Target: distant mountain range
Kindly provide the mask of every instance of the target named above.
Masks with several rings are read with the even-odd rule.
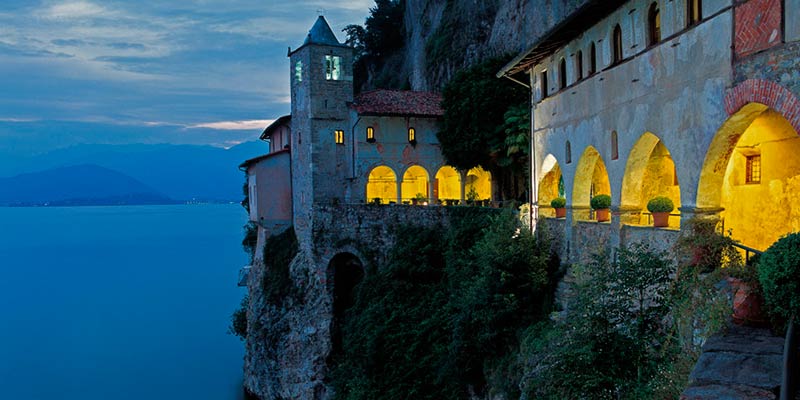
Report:
[[[206,146],[180,145],[82,145],[59,150],[42,155],[12,158],[0,156],[0,205],[46,205],[121,204],[159,204],[194,201],[205,202],[219,202],[240,201],[242,197],[243,173],[236,167],[245,160],[267,152],[267,145],[260,142],[248,142],[228,149]]]

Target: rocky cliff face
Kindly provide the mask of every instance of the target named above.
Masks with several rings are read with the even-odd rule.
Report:
[[[386,63],[375,75],[390,73],[403,75],[413,90],[439,90],[459,70],[491,57],[516,55],[530,46],[540,37],[589,0],[406,0],[405,15],[406,43],[399,58],[402,63]]]

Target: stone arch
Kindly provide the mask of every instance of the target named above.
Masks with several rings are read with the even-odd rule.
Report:
[[[427,169],[420,165],[415,164],[410,166],[404,171],[401,186],[401,200],[404,202],[410,202],[420,194],[426,199],[429,199],[430,189],[430,176]]]
[[[637,209],[646,211],[646,204],[652,197],[659,196],[669,197],[675,205],[676,209],[680,206],[680,189],[676,174],[676,166],[667,148],[659,137],[650,132],[645,132],[635,143],[628,156],[620,194],[620,203],[623,208]],[[625,222],[634,223],[647,223],[646,219],[639,221],[638,214]],[[679,226],[679,218],[671,218],[669,223]]]
[[[589,209],[591,197],[600,194],[605,194],[612,195],[611,190],[608,172],[600,154],[594,146],[588,146],[584,151],[575,168],[574,179],[572,187],[571,202],[573,209],[573,218],[577,220],[582,220],[590,219],[591,214]]]
[[[342,349],[342,336],[341,325],[345,316],[346,311],[354,305],[358,288],[365,276],[365,270],[360,258],[351,252],[340,252],[332,257],[327,266],[327,275],[328,289],[331,296],[332,317],[331,324],[331,338],[332,344],[331,355],[339,354]]]
[[[433,188],[435,200],[451,200],[449,201],[460,200],[462,195],[461,175],[459,171],[448,165],[442,165],[437,171],[434,180]]]
[[[746,106],[751,103],[759,103],[768,107],[782,114],[792,126],[796,132],[800,133],[800,100],[788,89],[774,82],[756,79],[748,79],[731,89],[727,91],[724,101],[726,112],[732,117],[737,114]]]
[[[464,183],[465,189],[465,197],[468,199],[472,196],[478,196],[474,200],[492,200],[492,180],[491,173],[478,166],[471,169],[465,173]],[[474,192],[473,195],[469,194]]]
[[[715,135],[708,149],[699,179],[696,204],[701,208],[718,210],[723,220],[725,230],[745,245],[763,250],[784,234],[800,230],[800,145],[800,137],[797,129],[786,115],[762,103],[747,103],[725,121]]]
[[[367,176],[366,193],[366,202],[372,202],[379,198],[382,204],[387,204],[397,201],[397,176],[395,172],[392,168],[385,165],[377,165],[371,169]]]
[[[556,158],[552,154],[548,154],[545,158],[542,164],[540,179],[538,185],[538,191],[537,201],[541,210],[540,214],[550,217],[555,217],[555,211],[550,207],[550,203],[554,198],[565,196],[565,194],[561,192],[563,188],[563,177],[561,169]]]

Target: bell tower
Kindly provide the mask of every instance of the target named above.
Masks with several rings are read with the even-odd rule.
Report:
[[[344,199],[351,173],[351,161],[355,144],[349,119],[348,103],[353,102],[353,48],[339,42],[324,17],[320,16],[309,32],[302,46],[289,52],[291,85],[292,142],[291,148],[294,224],[299,239],[310,233],[313,206],[317,204],[331,204]]]

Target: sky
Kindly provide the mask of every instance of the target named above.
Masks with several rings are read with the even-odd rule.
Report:
[[[287,49],[299,47],[320,12],[324,15],[341,41],[345,40],[341,29],[350,24],[363,24],[373,0],[2,0],[0,4],[0,155],[40,154],[55,149],[84,143],[101,144],[153,143],[200,144],[228,147],[244,141],[255,140],[266,125],[274,119],[289,112],[289,79]]]

